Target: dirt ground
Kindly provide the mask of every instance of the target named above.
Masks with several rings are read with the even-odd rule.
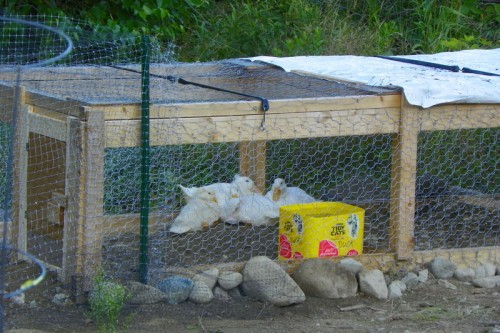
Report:
[[[401,299],[379,300],[362,295],[345,299],[322,299],[310,297],[302,304],[280,308],[243,297],[229,302],[215,300],[208,304],[200,305],[188,302],[177,305],[161,304],[126,307],[120,320],[122,332],[208,332],[218,333],[245,332],[251,333],[262,332],[500,332],[500,288],[490,289],[481,289],[453,280],[449,280],[458,288],[455,290],[446,288],[433,279],[405,293]],[[5,304],[6,315],[3,328],[9,333],[60,332],[99,332],[96,324],[89,319],[89,310],[87,305],[57,305],[52,302],[53,296],[59,292],[66,292],[53,275],[49,275],[40,285],[26,293],[26,305]],[[29,305],[33,300],[37,305]]]

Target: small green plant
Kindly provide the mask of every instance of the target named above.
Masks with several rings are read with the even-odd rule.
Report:
[[[90,294],[89,299],[91,314],[92,318],[97,324],[100,332],[117,332],[123,325],[118,325],[118,320],[128,297],[128,293],[124,286],[105,278],[104,270],[100,269],[93,279],[93,288]]]

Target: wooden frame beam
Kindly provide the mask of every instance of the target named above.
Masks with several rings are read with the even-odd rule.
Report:
[[[154,146],[161,145],[194,144],[225,142],[259,141],[303,138],[359,135],[366,135],[397,132],[399,123],[399,108],[389,108],[385,109],[376,109],[341,111],[331,111],[284,114],[266,114],[266,130],[261,130],[262,115],[247,115],[243,116],[158,119],[151,119],[151,134],[150,144]],[[106,121],[106,147],[136,147],[140,145],[140,120],[122,120],[120,121]],[[176,135],[166,135],[175,131]]]
[[[401,111],[400,124],[398,134],[393,137],[393,150],[391,168],[391,181],[389,235],[390,249],[395,253],[398,260],[404,260],[409,259],[413,255],[414,243],[415,196],[416,184],[418,136],[419,130],[418,116],[419,108],[410,105],[404,97],[401,104]]]

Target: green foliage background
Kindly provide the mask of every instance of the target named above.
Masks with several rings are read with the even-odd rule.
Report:
[[[173,43],[176,47],[177,61],[202,61],[260,55],[289,56],[303,55],[354,54],[362,55],[430,53],[475,48],[491,48],[500,46],[500,5],[482,0],[416,0],[400,1],[378,0],[203,0],[136,0],[80,1],[30,0],[26,1],[4,0],[2,12],[12,14],[56,14],[86,20],[115,34],[149,34],[166,43]]]

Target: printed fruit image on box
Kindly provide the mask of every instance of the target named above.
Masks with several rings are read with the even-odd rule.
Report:
[[[297,204],[280,207],[279,226],[279,259],[308,258],[324,257],[351,256],[361,254],[363,247],[364,219],[364,210],[358,207],[338,202],[317,202],[305,204]]]

